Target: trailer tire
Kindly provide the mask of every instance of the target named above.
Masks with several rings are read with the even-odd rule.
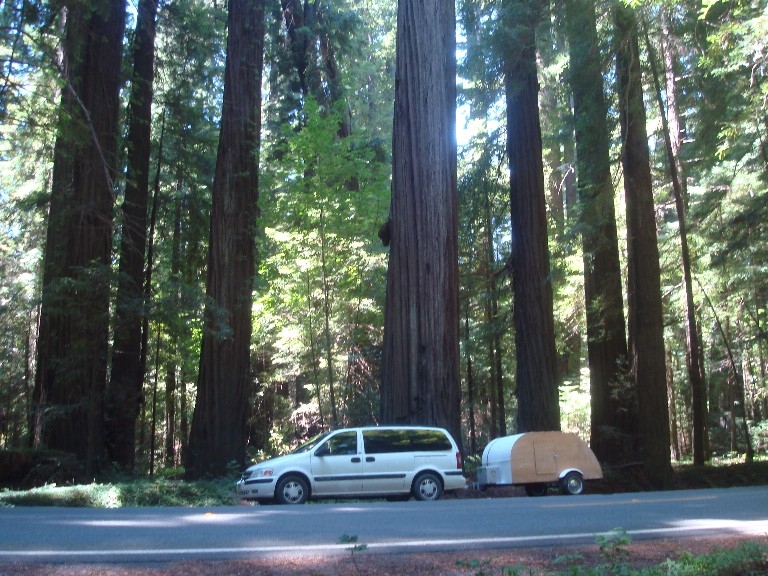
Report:
[[[578,472],[572,471],[566,474],[562,480],[562,493],[568,495],[579,495],[583,492],[584,486],[583,476]]]
[[[547,495],[547,485],[543,483],[534,483],[532,484],[526,484],[524,487],[526,494],[531,497],[541,497]]]

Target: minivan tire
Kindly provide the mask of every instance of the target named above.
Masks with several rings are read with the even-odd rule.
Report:
[[[413,482],[412,491],[414,498],[421,501],[435,501],[439,499],[442,493],[442,482],[438,476],[428,471],[417,476]]]
[[[302,504],[307,501],[309,494],[309,487],[307,482],[303,477],[296,475],[290,475],[283,478],[278,482],[275,493],[275,500],[281,504]]]

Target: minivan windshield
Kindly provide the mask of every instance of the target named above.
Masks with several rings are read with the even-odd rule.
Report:
[[[290,453],[295,454],[306,452],[312,449],[323,441],[331,432],[325,432],[316,436],[300,446]]]

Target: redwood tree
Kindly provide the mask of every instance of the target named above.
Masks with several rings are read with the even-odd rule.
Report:
[[[648,479],[660,489],[671,485],[670,444],[660,269],[652,179],[651,174],[636,19],[631,9],[618,0],[613,7],[617,43],[616,59],[622,143],[622,159],[627,221],[628,309],[628,347],[630,372],[638,398],[638,418],[641,456],[644,462]]]
[[[250,347],[252,327],[252,309],[255,266],[255,237],[258,195],[258,157],[261,122],[261,75],[263,64],[264,30],[264,0],[230,0],[228,10],[228,37],[221,125],[213,190],[207,282],[207,299],[196,399],[186,459],[186,478],[193,479],[208,475],[224,475],[230,462],[242,464],[245,456],[248,397],[250,386]]]
[[[674,60],[674,49],[668,37],[671,33],[669,19],[666,10],[662,14],[663,27],[662,42],[664,67],[666,79],[666,97],[662,95],[654,50],[646,30],[646,42],[664,139],[670,178],[675,202],[678,224],[685,299],[686,365],[691,387],[691,400],[693,463],[699,467],[705,464],[707,450],[707,388],[701,337],[697,323],[693,287],[693,275],[691,253],[688,240],[687,203],[686,180],[680,155],[682,145],[680,112],[678,108]]]
[[[619,462],[633,459],[636,408],[633,388],[626,382],[626,358],[627,352],[617,231],[610,166],[610,134],[607,119],[608,109],[604,93],[594,0],[566,0],[565,5],[567,34],[570,60],[568,76],[573,95],[577,166],[577,183],[579,198],[579,226],[583,242],[585,298],[587,313],[587,338],[591,403],[591,446],[600,461]]]
[[[390,218],[381,236],[391,247],[387,278],[381,400],[382,420],[387,423],[435,424],[447,427],[456,438],[460,438],[459,333],[455,113],[456,108],[455,9],[453,0],[399,1],[397,19],[395,100],[393,135],[393,176]]]
[[[62,44],[62,71],[65,83],[61,96],[59,125],[55,148],[43,273],[42,303],[39,329],[37,370],[35,385],[35,444],[75,453],[83,464],[88,477],[99,469],[103,448],[103,403],[106,384],[109,328],[109,292],[115,178],[117,174],[116,147],[118,134],[120,75],[125,19],[125,3],[118,0],[91,0],[85,2],[63,3],[66,14],[65,34]]]
[[[125,196],[122,207],[122,217],[119,270],[111,379],[107,390],[106,413],[106,429],[107,445],[111,461],[128,470],[133,469],[135,458],[135,433],[141,398],[144,375],[144,366],[141,359],[145,256],[147,237],[152,102],[153,94],[155,39],[157,0],[140,0],[133,46],[133,73],[129,106],[129,123],[127,143],[127,167]]]
[[[539,118],[535,30],[539,15],[538,3],[525,0],[506,0],[502,10],[502,29],[513,34],[505,43],[504,59],[507,123],[507,150],[509,157],[512,243],[511,268],[513,281],[516,354],[516,394],[518,398],[517,432],[560,429],[560,422],[553,312],[553,293],[550,274],[542,152],[542,142]]]

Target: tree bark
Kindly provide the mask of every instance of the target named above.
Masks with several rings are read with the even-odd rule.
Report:
[[[665,48],[665,68],[667,68],[667,106],[664,102],[653,47],[646,31],[645,36],[658,106],[661,118],[666,152],[678,220],[683,278],[686,300],[685,316],[686,352],[686,365],[691,385],[691,408],[693,424],[693,455],[694,465],[703,465],[706,459],[707,411],[707,390],[702,346],[697,323],[693,287],[692,265],[688,240],[686,209],[687,202],[682,171],[682,163],[679,157],[679,134],[673,134],[673,125],[679,133],[679,121],[669,124],[667,110],[673,110],[676,100],[669,91],[674,92],[674,73],[668,69],[672,67],[671,55]],[[677,120],[677,112],[671,115]]]
[[[224,475],[230,462],[243,464],[245,457],[250,371],[250,346],[252,327],[253,282],[255,270],[255,240],[258,194],[258,159],[261,122],[261,81],[264,41],[264,0],[230,0],[228,14],[228,35],[221,128],[213,188],[205,324],[202,342],[196,402],[190,434],[185,473],[189,480],[208,475]]]
[[[455,115],[456,106],[455,11],[453,0],[400,1],[398,5],[394,123],[393,132],[393,180],[390,213],[390,257],[388,266],[381,399],[382,421],[386,423],[418,423],[444,426],[460,441],[460,417],[457,216]]]
[[[580,215],[578,225],[582,232],[585,283],[585,301],[587,316],[587,337],[591,402],[591,448],[601,462],[618,463],[634,460],[632,444],[635,432],[635,413],[633,395],[626,382],[627,352],[619,255],[609,150],[610,141],[598,43],[594,2],[590,0],[569,0],[565,3],[567,32],[570,60],[569,81],[573,94],[577,165],[577,182]]]
[[[141,361],[142,329],[142,317],[145,312],[144,291],[151,134],[151,124],[154,72],[154,43],[156,24],[157,0],[140,0],[133,46],[133,73],[129,106],[129,126],[127,146],[127,168],[125,197],[123,201],[119,269],[111,378],[107,391],[106,404],[106,436],[110,460],[125,470],[133,470],[135,463],[136,425],[142,394],[144,375]]]
[[[515,34],[508,42],[504,57],[507,122],[507,150],[509,158],[512,243],[511,263],[513,284],[516,355],[516,394],[518,399],[517,432],[560,430],[560,419],[553,312],[553,293],[550,271],[540,122],[539,118],[535,28],[539,16],[534,3],[523,0],[507,0],[502,9],[502,26]]]
[[[638,398],[638,418],[640,441],[640,452],[648,479],[659,489],[670,488],[673,478],[670,460],[670,440],[663,330],[663,312],[661,294],[661,279],[651,172],[642,84],[637,24],[633,10],[617,1],[613,7],[616,36],[616,59],[622,143],[622,156],[627,224],[628,298],[628,348],[630,372]]]
[[[112,0],[95,0],[68,6],[63,49],[64,55],[63,74],[66,85],[61,98],[59,127],[54,154],[54,164],[43,273],[42,301],[35,387],[35,444],[75,453],[84,466],[86,475],[91,478],[101,464],[104,445],[103,401],[106,386],[109,327],[110,265],[112,245],[113,202],[117,169],[116,148],[118,134],[120,74],[125,18],[125,3]]]

